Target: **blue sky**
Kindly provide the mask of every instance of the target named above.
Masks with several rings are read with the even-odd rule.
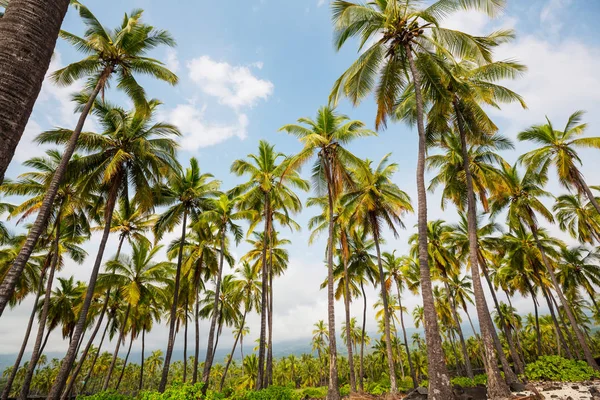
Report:
[[[329,3],[325,0],[234,0],[218,2],[179,0],[169,2],[148,0],[116,1],[86,1],[89,7],[106,26],[113,27],[120,23],[123,13],[135,8],[143,8],[145,22],[171,32],[179,45],[173,50],[159,49],[151,55],[164,61],[179,74],[180,84],[175,87],[143,79],[149,96],[162,99],[161,118],[178,124],[184,134],[179,159],[184,166],[192,156],[199,159],[202,169],[215,175],[227,190],[241,180],[229,174],[230,162],[256,151],[260,138],[275,144],[278,150],[290,154],[300,149],[297,139],[278,132],[278,128],[303,116],[314,116],[318,107],[326,103],[332,84],[357,56],[357,48],[352,42],[338,53],[333,48]],[[530,109],[524,112],[514,105],[491,113],[503,134],[515,139],[516,133],[534,123],[542,123],[545,114],[561,127],[572,112],[579,109],[588,110],[589,134],[598,135],[600,99],[600,31],[597,21],[600,16],[600,2],[593,0],[508,0],[506,14],[492,21],[477,12],[460,13],[448,19],[445,25],[475,34],[483,34],[499,28],[514,28],[518,34],[517,40],[499,49],[497,58],[515,58],[530,67],[526,77],[508,85],[525,97]],[[326,273],[322,263],[324,240],[308,247],[308,230],[286,235],[294,242],[290,248],[291,262],[286,276],[275,281],[275,340],[310,337],[313,322],[326,318],[326,293],[318,288]],[[417,147],[415,131],[405,125],[391,124],[378,137],[362,139],[350,147],[357,155],[378,161],[389,152],[400,168],[395,180],[416,201],[414,184]],[[75,121],[68,95],[77,88],[58,88],[46,82],[14,161],[6,176],[13,177],[23,171],[19,163],[43,150],[30,141],[41,131],[56,126],[72,127]],[[27,302],[6,314],[0,332],[0,353],[13,352],[20,340],[31,303]],[[373,127],[375,108],[370,98],[354,109],[344,100],[339,107],[340,111]],[[60,274],[87,280],[98,242],[95,237],[86,247],[91,257],[82,267],[68,264]],[[406,216],[406,229],[398,240],[389,239],[384,249],[406,252],[408,236],[414,232],[415,216]],[[81,57],[65,43],[59,41],[51,71]],[[582,152],[585,173],[591,184],[597,184],[595,172],[600,165],[596,152]],[[429,201],[429,217],[455,221],[453,208],[443,211],[439,207],[439,194],[433,193]],[[78,15],[70,10],[63,28],[78,34],[84,30]],[[167,333],[159,327],[148,338],[150,348],[163,348]],[[60,351],[66,346],[58,333],[51,337],[48,349]],[[529,148],[517,142],[517,151],[504,154],[510,162]],[[517,306],[525,312],[531,310],[530,299],[517,299]],[[249,322],[252,339],[258,335],[257,317],[253,316]],[[296,218],[303,226],[314,211],[307,210]],[[123,95],[110,91],[111,100],[129,104]],[[409,310],[420,302],[418,297],[406,300]],[[563,192],[553,180],[548,187],[556,193]],[[233,252],[239,256],[248,248],[242,245]],[[370,290],[370,304],[376,302],[376,291]],[[115,252],[114,240],[106,253],[107,257]],[[222,343],[229,346],[229,332],[225,332]],[[376,328],[369,308],[371,331]],[[339,303],[338,319],[341,323],[342,307]],[[352,314],[359,316],[358,301]],[[555,226],[551,232],[561,235]],[[95,128],[92,120],[86,127]]]

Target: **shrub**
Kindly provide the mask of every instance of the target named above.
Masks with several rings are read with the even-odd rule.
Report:
[[[267,388],[259,391],[250,391],[242,393],[237,396],[233,396],[234,399],[239,400],[302,400],[301,394],[296,392],[294,389],[288,387],[272,386]]]
[[[325,399],[327,395],[327,392],[328,388],[326,387],[308,387],[310,388],[306,388],[302,389],[298,392],[300,396],[301,399]]]
[[[552,356],[541,356],[536,362],[528,364],[525,369],[525,375],[530,380],[565,381],[574,382],[588,380],[596,377],[600,377],[600,374],[588,366],[586,362],[567,359],[554,355]]]
[[[463,387],[474,387],[478,385],[487,385],[487,376],[484,374],[478,374],[480,375],[475,375],[473,379],[466,377],[455,377],[451,379],[451,385],[457,385]]]
[[[121,394],[117,393],[113,391],[105,391],[99,392],[94,394],[90,396],[78,396],[78,399],[93,400],[133,400],[134,397]]]

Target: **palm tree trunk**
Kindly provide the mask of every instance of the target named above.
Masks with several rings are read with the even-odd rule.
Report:
[[[48,265],[45,265],[40,275],[38,286],[30,317],[21,347],[6,383],[1,396],[1,400],[7,400],[11,390],[14,380],[19,369],[22,358],[26,349],[31,332],[39,300],[44,287],[44,283],[45,271]],[[46,259],[50,259],[50,254]]]
[[[542,256],[543,262],[551,278],[553,285],[569,321],[571,327],[574,331],[578,342],[583,351],[585,359],[589,366],[596,370],[600,370],[600,368],[596,362],[575,318],[571,308],[563,293],[555,274],[553,268],[549,262],[539,240],[535,227],[530,226],[538,247]]]
[[[244,326],[247,313],[247,308],[244,312],[241,322],[240,328],[237,335],[236,336],[232,350],[232,351],[225,366],[222,378],[220,383],[219,390],[219,391],[223,391],[223,386],[226,378],[229,367],[236,349],[237,344],[240,338]],[[243,364],[243,360],[242,358],[242,362]]]
[[[29,119],[49,66],[61,25],[69,4],[68,0],[51,1],[27,0],[11,0],[0,22],[0,36],[3,40],[0,44],[0,81],[2,85],[0,89],[0,107],[3,111],[0,115],[0,131],[3,145],[0,151],[0,185],[3,181],[5,172],[9,165]]]
[[[539,315],[538,304],[535,292],[530,282],[526,279],[526,284],[531,295],[534,307],[534,311],[536,328],[536,339],[537,345],[538,357],[542,356],[543,352],[542,350],[541,335],[539,319]]]
[[[204,385],[202,389],[203,396],[205,395],[209,385],[210,378],[210,374],[214,357],[215,343],[215,332],[218,316],[219,318],[219,310],[220,290],[224,259],[225,245],[226,226],[225,224],[221,227],[220,238],[220,251],[219,268],[215,285],[215,293],[212,318],[209,332],[206,358],[204,363],[203,378]]]
[[[446,288],[447,293],[449,294],[448,298],[450,306],[452,317],[456,326],[456,331],[458,335],[462,353],[463,353],[464,364],[467,376],[473,380],[473,375],[472,366],[469,358],[465,340],[460,322],[457,311],[456,302],[449,286],[447,282],[448,276],[444,280],[444,284]]]
[[[103,321],[104,316],[106,312],[109,300],[110,294],[110,288],[105,297],[105,302],[102,309],[97,322],[90,338],[84,350],[76,367],[71,375],[70,379],[67,384],[67,386],[61,397],[61,400],[66,400],[71,392],[73,388],[76,381],[77,377],[80,372],[84,362],[90,349],[97,334]]]
[[[38,362],[46,342],[42,345],[42,340],[44,335],[50,303],[50,299],[54,275],[57,267],[60,255],[60,225],[61,221],[60,210],[62,203],[60,203],[54,228],[55,236],[53,246],[53,254],[47,281],[45,295],[41,314],[38,323],[39,325],[36,340],[32,354],[29,362],[27,371],[23,381],[19,398],[21,400],[26,400],[29,394],[31,382]],[[50,329],[48,329],[48,334],[50,333]]]
[[[103,343],[110,324],[110,315],[108,319],[104,330],[97,350],[91,363],[90,368],[85,378],[84,379],[84,383],[82,388],[81,391],[82,394],[85,394],[85,390],[89,381],[90,381],[95,365],[100,354]]]
[[[331,160],[323,160],[326,165],[325,172],[326,170],[328,193],[328,209],[329,213],[327,255],[328,277],[327,289],[328,291],[328,318],[329,340],[329,377],[327,399],[332,400],[341,400],[338,380],[337,355],[335,317],[334,279],[333,274],[334,227],[334,202],[333,183],[331,167]],[[330,157],[328,154],[324,157]]]
[[[376,228],[377,222],[373,216],[370,215],[373,234],[377,255],[377,260],[378,264],[381,295],[384,311],[384,328],[386,343],[386,347],[388,370],[391,386],[390,391],[393,396],[397,394],[397,390],[396,375],[394,363],[390,327],[390,315],[388,303],[387,291],[385,285],[385,277],[381,258],[381,254],[379,240],[379,233]]]
[[[407,355],[410,373],[413,383],[413,387],[416,388],[418,387],[418,383],[415,370],[412,361],[411,354],[406,331],[405,326],[403,314],[403,310],[401,298],[400,287],[396,280],[396,286],[398,299],[400,310],[400,321],[403,334],[404,343]]]
[[[183,352],[184,356],[183,365],[183,383],[186,383],[187,373],[187,351],[188,329],[188,302],[189,296],[187,297],[185,301],[185,310],[184,333],[184,348]]]
[[[126,355],[121,373],[117,382],[115,389],[115,391],[118,391],[120,385],[126,368],[128,360],[131,350],[134,337],[132,332],[130,342]]]
[[[174,293],[174,298],[171,306],[168,342],[159,388],[159,392],[163,393],[166,387],[172,354],[175,341],[175,330],[176,316],[179,292],[180,288],[181,270],[183,255],[183,249],[186,235],[187,223],[187,208],[184,212],[178,255],[178,260],[175,280]]]
[[[197,382],[198,372],[199,353],[200,339],[199,314],[199,298],[198,300],[199,292],[199,285],[197,283],[195,293],[196,293],[195,298],[195,310],[194,314],[195,326],[195,345],[194,360],[193,371],[192,384],[195,384]]]
[[[366,294],[364,288],[363,282],[361,280],[360,285],[363,297],[363,314],[361,336],[360,361],[359,374],[359,387],[361,392],[364,392],[364,352],[366,328],[367,299]]]
[[[548,297],[552,302],[553,306],[556,311],[558,321],[562,324],[563,329],[566,336],[576,358],[581,357],[581,349],[576,344],[572,336],[567,323],[565,321],[562,314],[560,312],[560,308],[556,301],[555,297],[551,293],[548,287],[547,292]]]
[[[77,345],[85,329],[88,311],[94,295],[97,278],[110,232],[112,218],[121,182],[121,176],[116,176],[112,184],[105,207],[105,225],[98,252],[88,284],[88,286],[73,336],[73,340],[62,363],[53,385],[47,397],[48,400],[57,400],[61,393],[76,356]]]
[[[354,362],[353,358],[352,343],[352,335],[350,323],[351,319],[350,312],[350,292],[349,285],[348,262],[346,251],[344,248],[343,264],[344,268],[344,303],[345,309],[346,329],[347,345],[349,369],[350,392],[356,392],[356,384]],[[344,231],[343,233],[344,237],[346,235]]]
[[[560,342],[566,353],[568,358],[572,359],[574,358],[561,329],[560,325],[556,316],[552,302],[547,292],[544,287],[541,287],[542,293],[545,299],[548,306],[553,323],[556,329],[557,335]],[[570,345],[573,345],[572,341]],[[572,349],[575,351],[575,348]]]
[[[268,192],[264,192],[264,199],[265,222],[264,233],[261,266],[261,284],[263,289],[261,292],[261,322],[259,344],[258,366],[255,390],[259,390],[263,388],[263,382],[265,374],[265,357],[267,314],[267,292],[265,289],[268,284],[267,254],[268,236],[270,233],[270,197]]]
[[[594,207],[600,215],[600,206],[597,201],[584,179],[580,178],[579,182],[581,186],[584,190],[590,202]]]
[[[494,329],[489,311],[480,277],[478,259],[479,249],[478,249],[476,200],[474,192],[467,143],[466,135],[463,124],[462,116],[457,98],[453,98],[453,105],[457,116],[461,145],[461,150],[463,161],[463,169],[465,173],[467,190],[467,205],[468,207],[467,218],[469,242],[469,255],[476,308],[480,325],[486,362],[484,364],[488,378],[488,397],[493,399],[496,398],[506,398],[510,397],[510,389],[502,377],[499,370],[491,330]],[[467,371],[472,375],[472,371],[467,353]]]
[[[424,117],[423,102],[420,77],[413,58],[411,45],[407,43],[405,49],[413,80],[415,93],[417,116],[417,126],[419,139],[418,149],[417,176],[418,206],[418,243],[421,289],[424,310],[425,328],[429,366],[429,400],[447,400],[453,398],[453,394],[447,367],[445,363],[434,300],[432,288],[430,268],[428,262],[427,225],[427,203],[424,172],[425,172],[426,136],[424,124]]]
[[[114,66],[108,65],[103,71],[97,84],[92,92],[88,101],[83,109],[76,126],[66,146],[62,157],[49,185],[35,221],[29,231],[27,238],[15,260],[10,270],[6,275],[0,286],[0,317],[12,295],[25,266],[28,261],[41,234],[46,227],[54,202],[59,186],[66,171],[68,163],[75,149],[80,134],[86,119],[100,90],[102,89],[113,70]],[[15,0],[18,2],[32,2],[32,0]],[[0,54],[3,52],[0,43]],[[2,30],[2,24],[0,24],[0,33]],[[46,14],[44,10],[41,15]],[[0,76],[4,73],[0,71]],[[1,43],[7,43],[5,40]]]
[[[141,357],[140,374],[139,378],[138,393],[142,391],[143,389],[144,368],[144,362],[145,342],[145,329],[143,329],[142,332],[142,338]]]
[[[402,358],[401,344],[398,338],[398,332],[393,313],[390,313],[390,319],[392,323],[394,338],[396,342],[396,350],[398,354],[398,359],[399,367],[401,375],[401,379],[404,380],[405,378],[405,371],[404,364]]]
[[[272,238],[270,238],[269,253],[269,284],[268,288],[269,292],[268,301],[269,305],[268,306],[268,344],[267,349],[266,372],[266,378],[267,384],[264,386],[267,387],[273,384],[273,345],[272,341],[273,331],[273,276],[272,253]],[[271,225],[273,223],[271,220]]]
[[[128,304],[122,323],[119,336],[117,341],[111,362],[103,383],[102,391],[106,391],[108,388],[111,376],[117,361],[119,351],[121,343],[125,340],[125,333],[128,319],[131,307],[132,305]]]

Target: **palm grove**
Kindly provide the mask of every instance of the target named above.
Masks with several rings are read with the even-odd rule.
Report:
[[[452,398],[449,370],[472,379],[479,368],[486,373],[489,398],[508,398],[511,384],[522,379],[526,365],[544,355],[555,354],[584,361],[597,370],[594,358],[600,339],[590,328],[600,315],[594,288],[599,284],[600,201],[580,171],[579,148],[600,148],[600,138],[584,136],[583,112],[574,112],[563,128],[548,120],[520,132],[517,139],[534,146],[511,166],[499,153],[512,151],[514,144],[502,135],[486,111],[512,102],[527,107],[523,98],[502,84],[523,75],[527,68],[515,60],[494,60],[494,48],[515,38],[513,30],[500,30],[483,37],[443,28],[443,21],[459,10],[474,9],[493,17],[502,12],[503,0],[440,0],[426,7],[418,0],[359,3],[336,0],[332,5],[336,49],[357,38],[360,56],[334,84],[327,106],[280,129],[300,141],[297,154],[280,154],[272,144],[261,141],[256,152],[232,163],[231,172],[246,182],[227,190],[193,158],[183,167],[177,160],[179,128],[158,119],[161,101],[150,98],[136,78],[144,75],[175,85],[179,79],[160,61],[146,56],[155,47],[176,45],[169,33],[144,23],[141,10],[133,10],[114,30],[104,26],[85,5],[71,1],[87,27],[82,36],[63,31],[58,34],[85,57],[51,74],[55,83],[67,86],[84,79],[86,88],[72,97],[79,118],[75,127],[56,128],[39,134],[36,141],[57,147],[22,164],[29,171],[2,183],[1,193],[21,200],[19,204],[0,203],[4,216],[26,226],[27,234],[12,234],[5,224],[0,225],[0,314],[28,298],[35,298],[16,363],[4,372],[2,398],[40,394],[59,400],[75,394],[114,390],[132,394],[145,390],[164,391],[173,382],[201,383],[202,391],[258,390],[271,386],[314,387],[326,385],[328,399],[340,399],[341,392],[386,391],[393,393],[427,382],[431,399]],[[321,211],[308,222],[312,240],[322,234],[328,239],[323,258],[328,273],[322,284],[328,299],[327,320],[314,323],[312,353],[273,359],[274,286],[289,264],[287,232],[301,229],[293,217],[303,209],[300,192],[311,192],[306,204]],[[380,160],[363,160],[353,154],[347,145],[377,133],[334,109],[343,97],[356,105],[373,93],[377,106],[375,130],[385,129],[389,120],[415,125],[418,136],[417,204],[393,181],[399,167],[388,154]],[[382,250],[387,236],[401,237],[405,214],[417,211],[419,232],[407,238],[411,252],[403,255]],[[460,217],[457,224],[427,219],[427,191],[442,191],[442,208],[455,207]],[[49,334],[59,328],[69,347],[63,359],[47,361],[44,350]],[[56,276],[67,260],[92,266],[88,282]],[[260,314],[260,336],[253,353],[243,354],[249,314]],[[145,335],[162,322],[169,327],[164,349],[145,350]],[[235,343],[222,364],[214,358],[224,329],[231,329]],[[541,223],[556,224],[581,244],[572,248],[551,235]],[[111,83],[131,99],[132,110],[111,102],[105,94]],[[12,0],[0,25],[13,23],[28,1]],[[82,246],[96,230],[101,236],[93,264]],[[518,295],[530,300],[535,313],[520,315],[510,302]],[[402,304],[408,293],[421,294],[423,304],[409,311]],[[565,192],[555,195],[545,189],[553,170]],[[172,361],[176,335],[184,335],[183,361]],[[370,312],[379,325],[378,337],[370,338],[365,329]],[[425,337],[407,334],[405,319],[408,312]],[[367,287],[376,288],[379,294],[374,310],[367,310]],[[343,299],[343,325],[335,326],[335,301]],[[236,261],[233,249],[244,240],[252,249]],[[104,254],[109,237],[119,238],[116,255]],[[141,363],[128,360],[134,342],[141,346]],[[87,117],[96,119],[97,133],[83,130]],[[349,305],[354,301],[362,303],[362,314],[352,317]],[[301,168],[310,163],[310,180],[303,179]],[[200,329],[209,333],[207,343],[200,343]],[[164,240],[168,232],[177,237],[171,243]],[[473,334],[464,333],[465,317]],[[115,349],[104,347],[111,338]],[[426,183],[425,170],[434,176]],[[225,274],[225,264],[235,270]]]

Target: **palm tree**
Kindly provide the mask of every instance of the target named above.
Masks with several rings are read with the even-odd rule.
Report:
[[[106,264],[108,272],[99,276],[98,285],[102,287],[116,287],[121,293],[126,310],[121,324],[121,328],[111,363],[103,383],[102,390],[107,390],[117,358],[121,342],[124,342],[127,328],[131,328],[129,318],[131,310],[137,308],[139,303],[160,297],[160,285],[167,284],[167,278],[172,272],[173,264],[168,262],[155,262],[154,259],[163,246],[153,246],[147,241],[132,243],[132,257],[122,256]]]
[[[593,207],[591,202],[584,204],[581,194],[566,194],[558,197],[553,207],[553,210],[559,223],[559,227],[564,231],[568,232],[572,237],[578,240],[582,243],[587,243],[591,245],[595,242],[600,244],[600,216]]]
[[[323,364],[322,354],[325,350],[329,341],[330,336],[329,335],[330,332],[327,325],[323,320],[319,320],[318,322],[314,324],[314,328],[312,332],[313,335],[312,340],[312,347],[313,351],[317,351],[318,356],[319,364]],[[321,371],[320,378],[321,380],[323,375]]]
[[[516,167],[502,166],[502,182],[498,191],[493,195],[492,213],[497,214],[500,210],[508,209],[507,221],[509,225],[516,226],[523,224],[529,228],[539,250],[542,262],[551,278],[552,283],[574,332],[588,364],[595,369],[599,368],[575,318],[574,314],[557,280],[553,265],[548,258],[540,241],[536,215],[540,214],[548,221],[553,222],[553,216],[538,198],[549,195],[541,188],[546,180],[545,174],[541,174],[537,171],[530,169],[521,177],[518,172]]]
[[[210,374],[214,357],[214,352],[216,348],[214,335],[219,313],[221,282],[223,271],[224,257],[226,250],[226,239],[228,232],[232,234],[237,245],[243,239],[243,233],[241,227],[235,223],[240,220],[251,220],[254,216],[254,212],[245,210],[236,210],[239,199],[226,194],[222,194],[217,198],[212,200],[208,210],[199,217],[201,221],[214,223],[218,228],[219,245],[220,247],[219,268],[215,281],[214,299],[211,322],[209,331],[208,344],[204,366],[203,375],[203,393],[206,393],[210,379]]]
[[[267,342],[266,331],[267,326],[268,292],[267,288],[269,275],[268,262],[268,240],[272,240],[273,222],[274,216],[284,225],[291,226],[288,211],[297,212],[301,211],[301,202],[292,189],[296,188],[307,191],[308,183],[300,177],[297,171],[298,166],[291,165],[288,158],[283,154],[274,150],[274,146],[265,141],[260,141],[258,154],[248,154],[248,160],[235,160],[231,167],[231,171],[238,176],[249,175],[249,181],[238,186],[232,192],[240,195],[239,205],[241,209],[252,210],[262,210],[262,213],[258,213],[249,230],[252,231],[254,227],[263,217],[264,221],[263,251],[261,264],[262,268],[261,329],[260,336],[258,362],[258,375],[256,380],[257,390],[267,386],[269,382],[269,367],[265,372],[265,355]]]
[[[177,260],[177,266],[175,278],[174,296],[171,305],[168,343],[159,391],[163,392],[166,386],[172,353],[175,340],[175,316],[177,308],[184,249],[189,216],[192,221],[198,220],[200,213],[208,208],[212,196],[216,195],[221,181],[211,180],[212,174],[202,174],[196,158],[191,158],[189,168],[184,172],[179,172],[170,177],[168,186],[162,188],[159,203],[171,206],[158,218],[154,227],[155,241],[159,241],[165,232],[171,231],[180,224],[182,225]]]
[[[3,183],[5,172],[9,165],[26,126],[43,83],[50,63],[63,19],[67,11],[69,0],[51,1],[11,0],[10,5],[6,5],[6,12],[2,17],[2,24],[0,24],[0,36],[4,39],[0,45],[0,54],[4,55],[0,62],[0,81],[3,82],[0,92],[0,104],[4,105],[0,124],[3,135],[3,145],[0,151],[0,184]]]
[[[335,311],[333,269],[334,237],[334,206],[344,192],[344,188],[350,186],[349,168],[356,164],[360,161],[342,146],[347,144],[358,137],[375,135],[375,133],[365,128],[362,122],[354,120],[350,120],[347,116],[338,114],[330,107],[326,106],[319,109],[316,119],[300,118],[297,124],[286,125],[279,129],[299,138],[304,147],[292,160],[291,164],[298,167],[308,161],[317,153],[318,159],[313,166],[313,178],[318,197],[327,193],[329,222],[328,233],[327,258],[328,278],[328,312],[329,338],[329,377],[328,398],[335,400],[340,398],[338,383],[336,338],[335,331]]]
[[[133,183],[136,191],[131,200],[142,209],[151,209],[154,204],[153,188],[162,180],[164,174],[180,168],[175,159],[175,150],[178,144],[171,138],[179,135],[178,130],[170,124],[153,121],[153,114],[159,103],[155,101],[150,101],[150,113],[146,110],[126,111],[115,106],[96,107],[95,111],[101,118],[103,133],[84,132],[80,135],[78,146],[86,149],[87,154],[73,161],[73,169],[79,172],[82,177],[80,189],[85,193],[98,191],[106,195],[104,206],[104,228],[97,255],[91,274],[88,287],[79,317],[73,340],[66,355],[54,384],[48,396],[53,400],[59,397],[76,355],[77,345],[84,330],[88,311],[94,294],[96,281],[111,228],[113,212],[119,197],[127,197],[129,183]],[[39,140],[43,142],[63,143],[68,140],[71,131],[61,130],[42,133]]]
[[[133,101],[140,114],[151,114],[153,107],[145,100],[145,92],[135,79],[134,74],[148,75],[172,84],[177,83],[177,77],[159,61],[145,56],[147,52],[160,45],[174,46],[174,41],[166,31],[156,29],[140,22],[143,10],[136,10],[130,15],[126,15],[121,26],[114,30],[106,29],[89,10],[75,0],[73,3],[88,28],[83,38],[67,32],[61,32],[61,36],[89,56],[57,71],[52,76],[54,81],[62,85],[69,85],[81,78],[87,77],[87,94],[80,96],[80,100],[85,102],[80,117],[74,130],[59,129],[54,131],[54,135],[47,135],[61,138],[60,142],[66,145],[62,158],[49,184],[38,214],[25,243],[10,272],[0,286],[0,316],[11,295],[27,261],[30,256],[39,237],[47,223],[58,189],[65,175],[68,163],[77,147],[81,148],[80,137],[86,119],[96,100],[97,95],[106,88],[113,73],[117,74],[117,88],[122,89]],[[40,140],[45,140],[43,135]]]
[[[369,45],[359,58],[336,82],[329,100],[336,104],[340,94],[347,95],[355,105],[370,92],[374,91],[377,104],[376,128],[385,127],[387,118],[393,111],[408,83],[405,77],[411,76],[416,110],[415,117],[419,138],[417,172],[419,250],[419,262],[421,269],[422,295],[428,321],[425,325],[431,371],[430,387],[435,399],[452,397],[451,389],[437,324],[428,262],[427,237],[427,208],[424,172],[425,168],[426,138],[424,119],[424,103],[422,89],[422,65],[416,65],[414,54],[427,54],[438,49],[441,53],[449,53],[458,58],[472,56],[480,63],[491,62],[491,48],[495,42],[494,38],[475,38],[465,33],[440,27],[440,20],[459,9],[479,9],[492,16],[503,8],[504,1],[489,0],[473,2],[439,0],[423,9],[419,0],[401,1],[397,0],[368,3],[364,5],[341,0],[337,0],[332,4],[336,48],[341,48],[349,37],[360,37],[360,48]],[[502,38],[507,32],[499,32],[496,36]],[[435,62],[436,57],[428,57]],[[379,78],[376,86],[377,74]]]
[[[415,266],[415,260],[408,257],[396,257],[395,250],[391,253],[385,251],[382,255],[384,267],[387,273],[385,283],[387,288],[391,289],[391,285],[395,283],[400,317],[400,321],[403,334],[404,344],[406,350],[411,377],[415,388],[418,386],[418,381],[412,361],[404,320],[404,308],[402,305],[402,299],[401,295],[405,287],[405,275],[411,264]]]
[[[358,165],[352,172],[356,187],[345,194],[342,201],[352,212],[352,219],[366,231],[372,234],[375,244],[384,314],[385,335],[387,350],[387,359],[391,384],[391,394],[397,394],[397,388],[390,330],[390,317],[388,305],[387,290],[385,286],[385,277],[380,246],[382,225],[386,225],[393,232],[394,236],[399,237],[395,225],[404,226],[401,217],[407,212],[413,212],[409,196],[395,185],[392,181],[392,177],[398,168],[397,164],[389,164],[389,153],[379,163],[376,167],[372,168],[371,161],[367,160],[363,165]]]
[[[587,124],[581,122],[584,111],[576,111],[569,118],[563,131],[556,131],[547,117],[547,124],[534,126],[518,134],[519,140],[533,142],[541,147],[522,155],[520,159],[526,165],[537,169],[544,175],[550,165],[554,165],[557,171],[559,182],[568,189],[575,188],[579,194],[584,193],[595,209],[600,215],[600,205],[590,189],[577,165],[583,164],[577,153],[576,148],[593,148],[600,149],[600,137],[575,138],[585,132]]]
[[[558,280],[566,292],[578,292],[581,287],[590,298],[596,310],[600,313],[600,308],[596,301],[594,285],[598,286],[600,283],[600,267],[596,264],[600,259],[600,255],[597,250],[589,250],[582,246],[578,246],[570,248],[562,248],[558,265],[559,270],[556,274]]]

